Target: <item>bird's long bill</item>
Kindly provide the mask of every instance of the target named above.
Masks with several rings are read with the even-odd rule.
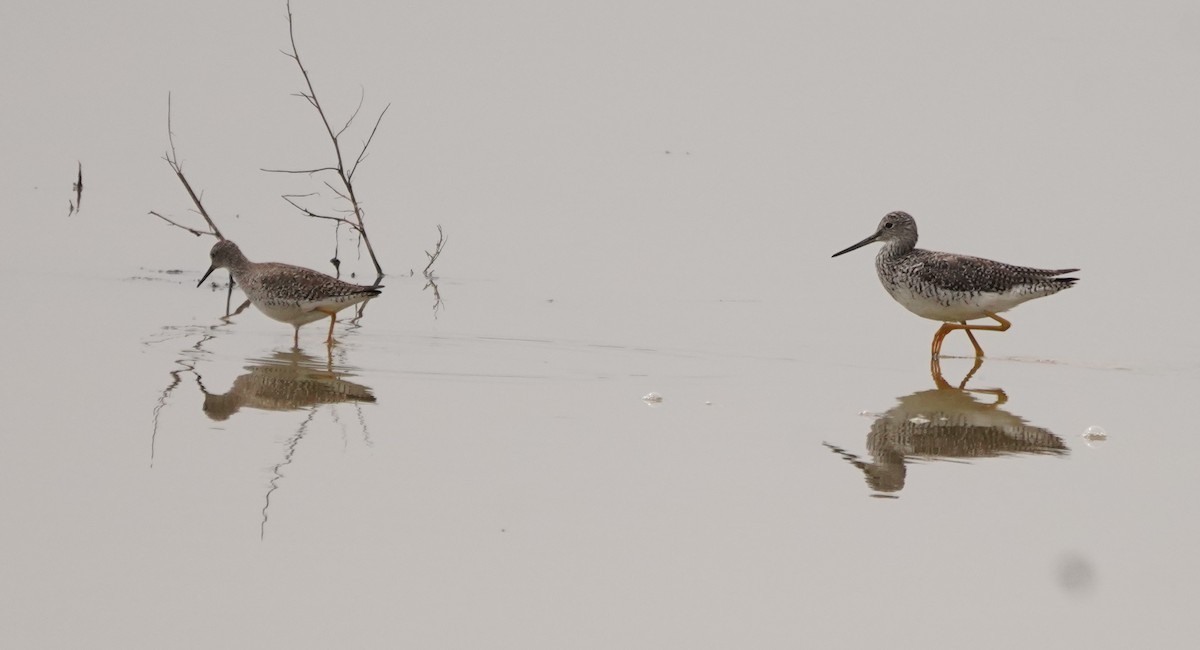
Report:
[[[877,240],[882,235],[883,231],[880,230],[861,241],[847,248],[832,255],[832,257],[836,257],[852,251],[871,243]]]
[[[202,285],[209,275],[219,267],[212,265],[207,271],[200,280],[197,285],[197,289]]]

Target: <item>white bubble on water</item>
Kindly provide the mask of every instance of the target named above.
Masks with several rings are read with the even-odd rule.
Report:
[[[1104,428],[1096,425],[1093,425],[1086,428],[1084,432],[1080,436],[1089,443],[1094,442],[1100,442],[1108,439],[1108,434]]]

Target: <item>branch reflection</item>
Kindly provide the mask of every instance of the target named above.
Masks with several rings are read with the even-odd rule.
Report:
[[[977,358],[974,366],[956,388],[947,382],[936,359],[931,364],[931,374],[936,388],[898,397],[898,404],[876,418],[867,435],[866,446],[870,461],[829,443],[824,445],[862,471],[868,485],[876,497],[893,498],[905,486],[908,463],[913,460],[924,461],[970,459],[1019,454],[1065,455],[1070,452],[1061,438],[1044,428],[1030,425],[1022,418],[1001,408],[1009,399],[1002,389],[969,389],[965,386],[982,364],[983,358]]]
[[[272,466],[267,490],[263,497],[262,518],[260,522],[260,538],[265,538],[272,497],[286,476],[285,468],[292,463],[299,444],[305,438],[320,406],[350,402],[357,404],[376,401],[369,388],[343,379],[349,372],[334,369],[331,351],[324,361],[296,349],[275,352],[270,358],[255,360],[245,368],[248,372],[236,378],[228,391],[222,394],[210,393],[201,385],[204,396],[203,411],[211,420],[220,421],[228,419],[243,407],[271,411],[307,410],[308,415],[283,445],[284,457]],[[358,417],[365,441],[371,441],[361,411]],[[336,411],[330,411],[337,419]]]
[[[212,366],[214,360],[206,345],[217,337],[217,331],[229,323],[223,318],[221,325],[206,327],[166,327],[162,339],[147,344],[199,337],[197,341],[181,350],[168,374],[169,382],[159,394],[152,411],[152,429],[150,439],[150,466],[154,468],[159,435],[167,426],[163,423],[168,411],[196,416],[192,401],[186,410],[168,408],[179,396],[181,387],[188,385],[185,375],[191,375],[203,398],[202,409],[209,420],[226,421],[244,408],[290,414],[288,417],[271,418],[272,425],[264,428],[262,419],[245,418],[255,431],[282,437],[282,456],[269,463],[262,498],[260,537],[265,537],[272,497],[287,477],[287,469],[296,459],[302,443],[310,433],[341,430],[344,438],[351,427],[360,430],[361,441],[368,447],[373,445],[363,405],[377,402],[370,388],[348,380],[357,370],[345,363],[345,350],[325,350],[325,356],[310,356],[299,350],[277,351],[268,357],[248,359],[242,373],[224,393],[209,392],[201,371]],[[349,402],[354,416],[347,419],[337,405]],[[297,423],[295,412],[302,413],[303,419]]]

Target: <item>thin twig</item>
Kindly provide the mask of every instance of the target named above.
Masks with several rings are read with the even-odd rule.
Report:
[[[323,184],[340,198],[347,201],[351,201],[350,197],[334,186],[327,181],[323,183]],[[352,206],[353,210],[344,210],[345,212],[349,212],[358,211],[357,206]]]
[[[348,226],[356,230],[360,227],[351,220],[342,217],[338,217],[316,213],[298,203],[292,199],[311,196],[311,194],[306,195],[283,195],[282,198],[306,216],[319,219],[331,220]]]
[[[360,88],[360,99],[358,104],[350,116],[346,121],[343,126],[337,133],[335,137],[340,138],[343,133],[349,128],[358,115],[362,108],[365,98],[365,88]]]
[[[181,224],[174,221],[155,211],[150,211],[149,214],[157,217],[176,227],[183,229],[196,236],[211,235],[219,237],[217,233],[210,231],[202,231]]]
[[[310,175],[325,171],[337,171],[337,167],[321,167],[321,168],[294,170],[260,168],[262,172],[293,174],[303,174]]]
[[[366,157],[368,149],[382,121],[384,116],[390,107],[390,102],[380,113],[372,130],[364,144],[355,162],[348,173],[348,178],[353,178],[358,166]]]

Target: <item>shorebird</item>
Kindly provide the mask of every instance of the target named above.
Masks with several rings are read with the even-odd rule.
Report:
[[[972,330],[1007,331],[1012,323],[998,315],[1026,301],[1056,293],[1073,285],[1079,279],[1071,277],[1057,277],[1080,269],[1049,270],[1018,266],[971,256],[916,249],[918,235],[915,220],[906,212],[896,211],[884,216],[874,234],[832,256],[836,257],[877,241],[884,243],[876,258],[877,274],[884,287],[895,300],[912,312],[922,317],[943,322],[932,341],[931,355],[939,358],[944,338],[953,330],[964,330],[974,347],[977,358],[985,355],[973,335]],[[968,320],[992,318],[997,324],[967,324]]]
[[[327,345],[333,345],[333,331],[338,311],[378,296],[382,286],[364,286],[345,282],[311,269],[282,263],[257,263],[249,261],[233,241],[222,239],[213,246],[210,252],[211,266],[196,286],[202,285],[209,275],[218,268],[229,269],[235,284],[241,288],[252,304],[270,318],[290,324],[294,327],[294,347],[298,348],[298,332],[302,325],[329,317],[330,323]]]

